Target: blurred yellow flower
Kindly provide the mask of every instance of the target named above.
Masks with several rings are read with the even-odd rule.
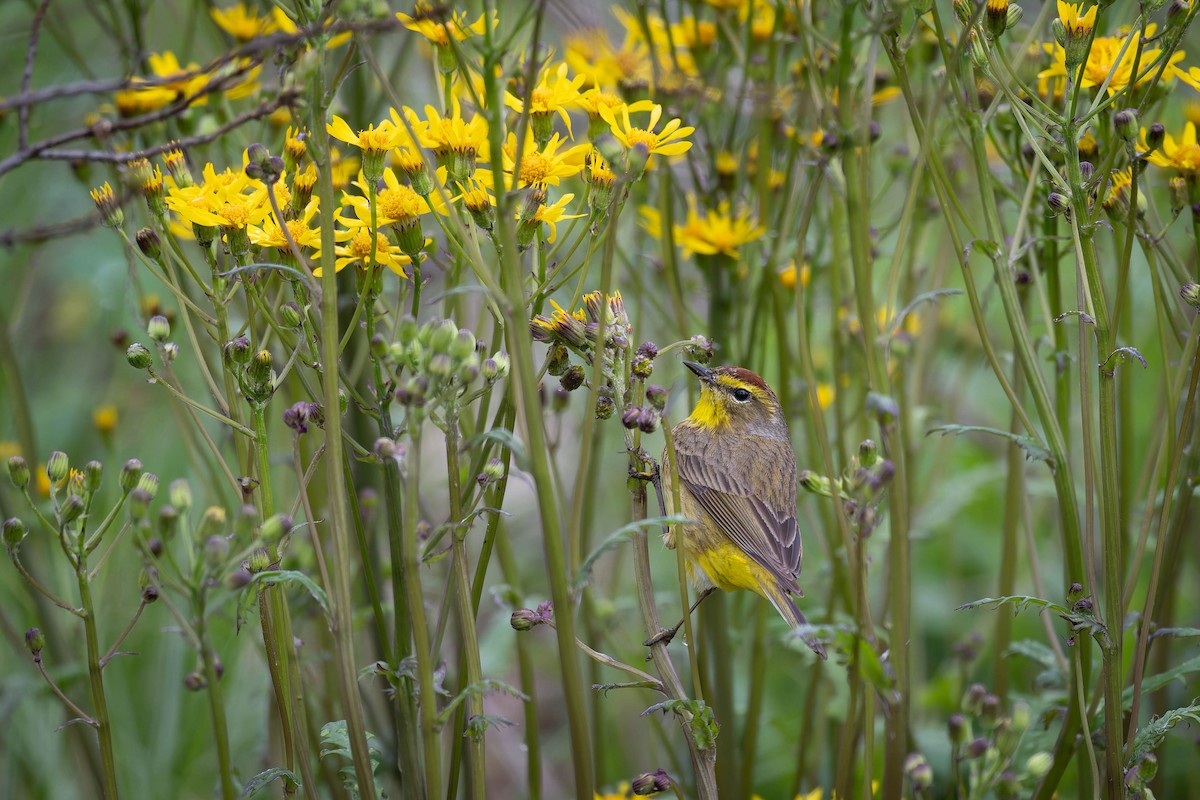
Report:
[[[580,218],[583,214],[565,214],[566,206],[574,199],[574,193],[566,193],[555,202],[549,205],[544,204],[540,205],[534,216],[532,221],[536,223],[544,223],[550,231],[546,241],[551,243],[555,242],[557,234],[556,223],[564,220]]]
[[[1197,142],[1196,125],[1191,120],[1185,123],[1181,137],[1177,140],[1168,133],[1164,138],[1162,146],[1148,155],[1149,162],[1159,167],[1173,169],[1191,178],[1200,173],[1200,146]],[[1146,133],[1144,128],[1141,132],[1140,148],[1144,150],[1148,149],[1145,141]]]
[[[746,210],[734,217],[729,201],[723,201],[714,209],[699,209],[695,195],[690,195],[687,200],[688,210],[685,223],[673,225],[672,231],[675,242],[686,256],[693,254],[706,255],[723,254],[732,258],[737,258],[739,247],[762,236],[766,229],[752,221],[750,212]],[[653,238],[662,238],[661,217],[657,209],[643,205],[640,210],[643,220],[643,226]]]
[[[794,261],[779,274],[780,283],[783,287],[790,290],[795,288],[797,284],[797,268]],[[803,264],[799,271],[799,280],[801,288],[806,288],[810,285],[811,275],[811,267],[807,264]]]
[[[456,11],[447,16],[445,6],[435,7],[425,2],[417,2],[413,16],[399,12],[395,15],[406,28],[422,35],[433,44],[443,47],[448,46],[451,35],[456,42],[461,42],[474,35],[483,35],[486,24],[483,14],[473,23],[469,23],[464,12]]]
[[[119,416],[117,407],[112,404],[104,404],[94,409],[92,418],[94,426],[99,433],[103,436],[110,435],[115,429],[118,423]]]
[[[245,3],[239,2],[225,9],[213,7],[210,11],[210,15],[214,21],[221,29],[242,43],[278,30],[277,21],[272,17],[260,17],[255,10],[247,8]]]

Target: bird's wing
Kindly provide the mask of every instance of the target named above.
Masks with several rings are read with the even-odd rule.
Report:
[[[757,437],[742,437],[737,448],[733,442],[684,440],[677,442],[677,461],[680,481],[737,547],[770,572],[785,590],[800,593],[796,578],[800,571],[802,548],[796,517],[796,487],[794,455],[789,441]]]

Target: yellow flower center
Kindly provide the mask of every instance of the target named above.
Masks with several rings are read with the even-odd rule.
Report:
[[[403,221],[417,217],[422,212],[421,199],[409,186],[401,185],[393,189],[386,189],[379,193],[378,200],[379,210],[384,216],[399,221]]]
[[[531,94],[530,103],[531,110],[549,110],[553,99],[553,93],[549,90],[543,87],[536,87]]]
[[[349,243],[348,248],[349,254],[355,258],[363,260],[364,262],[369,261],[371,254],[372,243],[370,235],[364,230],[360,230]],[[377,234],[376,255],[377,259],[386,251],[386,239],[381,235]]]
[[[520,182],[531,185],[544,183],[550,175],[552,168],[551,161],[540,153],[536,152],[529,152],[522,158],[519,173]]]
[[[383,128],[378,129],[371,127],[364,131],[359,131],[359,147],[365,151],[372,152],[383,152],[390,148],[391,140],[391,133]]]
[[[245,205],[238,203],[226,203],[220,208],[216,210],[216,214],[224,220],[224,226],[229,227],[243,228],[248,224],[250,216],[250,211]]]
[[[659,141],[657,135],[650,131],[638,128],[630,128],[626,136],[630,149],[638,144],[645,144],[651,153],[653,153]]]

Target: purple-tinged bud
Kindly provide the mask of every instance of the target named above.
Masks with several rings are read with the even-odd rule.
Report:
[[[1200,312],[1200,284],[1196,283],[1188,283],[1181,286],[1180,294],[1183,299],[1196,310]]]
[[[622,417],[622,424],[627,429],[633,429],[638,427],[641,410],[639,407],[630,407],[623,412]]]
[[[76,494],[70,494],[63,502],[58,509],[57,514],[59,521],[61,525],[67,525],[79,518],[85,509],[85,504],[82,497]]]
[[[40,629],[36,627],[31,627],[25,633],[25,642],[27,648],[36,660],[40,660],[40,655],[45,646],[46,642],[45,638]]]
[[[585,372],[583,366],[578,364],[570,366],[560,379],[560,383],[563,389],[570,392],[575,390],[582,386],[585,380]]]
[[[23,540],[27,535],[28,531],[24,523],[19,518],[9,518],[4,521],[2,525],[2,537],[6,548],[11,556],[15,556]]]
[[[668,398],[668,392],[664,387],[654,384],[646,385],[645,395],[647,401],[651,407],[660,412],[664,409]]]
[[[31,477],[30,469],[25,459],[20,456],[13,456],[8,459],[8,469],[10,479],[16,488],[23,489],[28,486]]]
[[[1118,135],[1126,141],[1132,141],[1137,137],[1139,126],[1136,109],[1130,108],[1125,108],[1114,114],[1112,119],[1114,128]]]
[[[964,753],[964,758],[973,759],[979,758],[986,754],[989,746],[987,739],[980,737],[971,741],[966,747]]]
[[[912,753],[904,760],[904,771],[916,792],[923,792],[931,788],[933,781],[932,767],[920,753]]]

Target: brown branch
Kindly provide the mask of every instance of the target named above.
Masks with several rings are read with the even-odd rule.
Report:
[[[21,84],[21,94],[28,92],[32,78],[33,68],[40,36],[41,27],[51,0],[42,0],[35,13],[27,46]],[[29,106],[21,106],[19,113],[18,136],[18,149],[22,149],[28,144]]]

